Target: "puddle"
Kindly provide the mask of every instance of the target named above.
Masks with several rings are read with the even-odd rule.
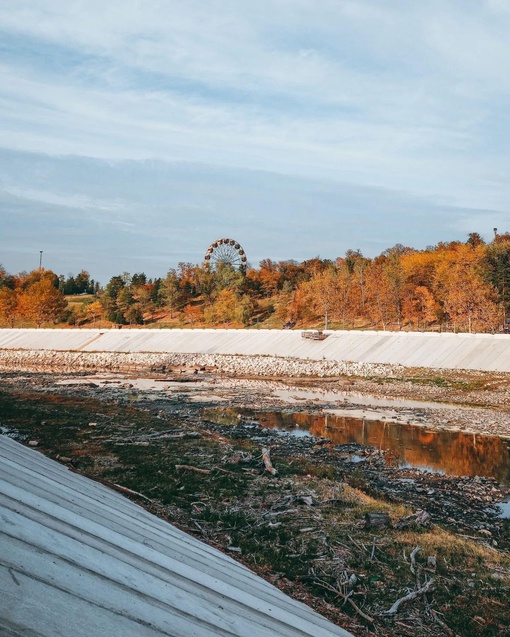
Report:
[[[458,406],[454,406],[441,403],[409,400],[387,397],[380,397],[367,394],[360,394],[353,392],[348,392],[314,389],[286,388],[272,389],[272,396],[291,404],[303,401],[338,402],[342,402],[345,404],[375,406],[393,408],[428,409],[458,409]]]
[[[324,412],[316,414],[304,412],[259,412],[251,410],[212,408],[204,411],[204,417],[222,424],[236,424],[239,413],[258,422],[261,426],[298,435],[306,434],[329,439],[336,444],[354,443],[373,447],[391,452],[392,459],[400,468],[409,467],[456,476],[473,476],[492,477],[504,484],[510,484],[510,440],[449,430],[434,430],[406,423],[372,420]]]
[[[99,387],[119,386],[120,388],[143,392],[161,392],[168,395],[193,391],[197,394],[188,399],[192,402],[215,402],[228,399],[228,391],[236,393],[242,391],[262,393],[268,398],[274,398],[290,405],[305,402],[313,402],[319,405],[324,405],[329,413],[373,420],[382,420],[386,419],[415,424],[423,423],[419,410],[432,409],[460,409],[456,406],[431,402],[407,400],[319,388],[311,388],[289,387],[273,381],[237,379],[222,379],[220,388],[216,381],[199,375],[163,378],[159,377],[151,378],[111,373],[89,375],[78,378],[71,378],[59,381],[57,385],[88,385],[92,383]],[[410,410],[418,410],[418,414],[402,412],[406,408]]]
[[[497,508],[500,512],[498,517],[505,518],[510,518],[510,499],[498,503]]]
[[[305,400],[336,405],[319,413],[280,411],[267,412],[214,407],[207,411],[209,419],[226,424],[235,424],[237,415],[241,413],[260,421],[261,425],[281,431],[289,431],[296,435],[310,435],[329,439],[338,444],[356,443],[390,451],[398,466],[407,467],[459,476],[478,476],[492,477],[505,484],[510,484],[510,440],[497,437],[473,434],[451,430],[429,430],[423,423],[424,415],[419,410],[432,409],[460,409],[454,405],[398,399],[316,388],[286,387],[272,381],[262,381],[224,380],[221,388],[207,378],[144,378],[105,373],[65,380],[59,384],[82,384],[93,383],[102,387],[128,383],[130,390],[146,392],[145,399],[156,399],[163,394],[189,394],[187,400],[194,403],[225,401],[226,391],[239,389],[261,391],[290,404]]]
[[[118,375],[91,375],[78,378],[73,378],[57,381],[56,385],[89,385],[93,383],[99,387],[119,386],[123,388],[127,388],[143,391],[188,391],[191,389],[210,387],[212,384],[205,379],[198,377],[188,377],[180,379],[168,379],[152,378],[134,377]]]

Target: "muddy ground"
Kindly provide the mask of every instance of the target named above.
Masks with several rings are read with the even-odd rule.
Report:
[[[389,453],[354,443],[341,445],[311,435],[301,436],[264,427],[264,412],[283,410],[363,414],[367,418],[382,418],[434,429],[460,430],[510,438],[510,376],[407,370],[402,377],[389,380],[362,378],[313,379],[293,380],[227,377],[208,370],[190,368],[134,376],[109,374],[2,374],[0,388],[0,431],[35,447],[74,469],[118,488],[155,513],[240,560],[291,595],[307,603],[357,635],[510,635],[510,528],[497,506],[508,494],[508,486],[490,477],[446,475],[395,466]],[[417,597],[398,603],[413,591]],[[420,404],[394,402],[420,400]]]

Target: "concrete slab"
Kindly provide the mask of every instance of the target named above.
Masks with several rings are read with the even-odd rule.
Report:
[[[301,338],[301,331],[289,330],[178,329],[171,330],[127,329],[96,330],[90,329],[20,330],[0,329],[0,349],[13,350],[53,350],[58,351],[207,354],[252,356],[256,355],[315,360],[341,361],[357,363],[396,364],[407,366],[452,369],[465,369],[510,372],[510,335],[473,334],[339,331],[331,332],[326,340],[316,341]]]
[[[4,436],[0,436],[0,634],[16,636],[66,637],[70,634],[79,637],[153,637],[160,636],[189,637],[194,636],[281,637],[349,637],[349,633],[335,626],[304,605],[291,599],[229,557],[187,535],[118,494],[77,474]]]

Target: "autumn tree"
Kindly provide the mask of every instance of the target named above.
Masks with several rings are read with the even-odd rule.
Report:
[[[295,322],[295,317],[292,316],[290,312],[290,305],[295,294],[292,285],[289,281],[284,281],[282,289],[275,299],[273,306],[273,314],[275,319],[282,323],[282,325],[287,325]]]
[[[324,320],[324,324],[327,325],[328,319],[337,315],[339,306],[339,298],[336,275],[333,267],[326,270],[317,270],[315,275],[308,281],[301,284],[300,289],[304,293],[310,308],[316,317],[320,317]]]
[[[180,286],[187,298],[195,297],[197,293],[197,267],[189,262],[179,262],[177,272],[180,284]]]
[[[270,259],[265,259],[260,262],[260,269],[258,275],[260,283],[260,287],[264,296],[269,297],[277,293],[279,287],[283,282],[282,274],[279,270],[277,264]]]
[[[286,282],[294,291],[300,283],[310,278],[303,265],[294,260],[286,260],[284,261],[279,261],[277,265],[278,271],[280,272],[283,282],[280,286],[282,290]]]
[[[478,276],[473,268],[467,268],[462,265],[457,265],[450,273],[447,285],[446,296],[444,302],[445,309],[456,327],[469,332],[476,331],[494,331],[502,321],[502,306],[498,305],[496,291],[494,287],[486,283]]]
[[[383,252],[384,260],[382,265],[383,275],[383,282],[387,292],[388,298],[391,308],[392,319],[396,322],[398,329],[402,329],[404,320],[405,311],[405,307],[409,300],[410,288],[404,267],[402,263],[403,255],[411,253],[413,249],[407,248],[400,244]]]
[[[434,295],[428,287],[424,286],[416,286],[413,291],[413,294],[410,300],[412,306],[407,315],[410,323],[415,322],[417,327],[422,329],[438,320],[440,306]]]
[[[492,244],[488,246],[480,263],[480,270],[484,279],[495,287],[498,293],[500,299],[504,305],[506,316],[510,315],[510,235],[499,235]]]
[[[154,285],[151,283],[146,283],[145,285],[141,285],[133,289],[133,297],[135,298],[141,313],[145,321],[147,315],[149,321],[153,321],[156,307],[154,300]]]
[[[389,294],[385,279],[384,264],[381,260],[375,260],[366,271],[366,282],[367,308],[370,312],[372,322],[380,324],[385,331],[388,327],[392,317],[392,300]]]
[[[202,321],[204,317],[203,309],[200,306],[189,303],[183,308],[183,317],[185,322],[193,325]]]
[[[15,320],[19,310],[18,303],[18,295],[17,291],[6,286],[0,288],[0,315],[13,329]]]
[[[116,300],[117,315],[118,319],[116,322],[120,324],[143,324],[143,316],[138,303],[136,302],[130,285],[125,287],[121,289]]]
[[[21,291],[26,290],[34,284],[43,280],[51,284],[55,289],[59,289],[59,278],[52,270],[35,270],[28,273],[24,272],[20,273],[15,279],[15,287]]]
[[[204,266],[197,269],[196,275],[197,277],[197,288],[199,293],[208,305],[212,302],[217,285],[217,282],[215,276],[215,272],[211,270],[208,266]]]
[[[95,325],[96,321],[102,319],[104,312],[102,304],[97,300],[96,300],[86,305],[86,318],[90,321]]]
[[[351,308],[353,317],[365,318],[366,314],[367,284],[367,270],[371,264],[370,260],[364,257],[360,250],[347,250],[343,261],[351,277]]]
[[[181,282],[176,270],[174,269],[170,269],[161,284],[161,296],[165,305],[170,310],[170,318],[173,318],[175,312],[181,310],[186,304],[186,300],[187,300],[185,292],[181,286]]]
[[[335,280],[335,299],[334,310],[336,318],[340,319],[342,323],[342,328],[345,329],[347,320],[353,318],[354,307],[353,306],[353,277],[346,263],[339,263],[336,269]]]
[[[19,310],[22,317],[35,322],[38,328],[44,323],[58,321],[67,307],[67,303],[62,293],[54,286],[54,281],[47,277],[42,278],[23,290],[20,295],[19,300]]]
[[[240,295],[229,289],[224,289],[218,295],[213,304],[205,309],[204,316],[206,323],[219,324],[239,323],[244,324],[248,324],[251,313],[251,304],[249,298],[244,295]]]
[[[436,260],[433,287],[434,294],[439,304],[438,314],[443,315],[445,321],[450,319],[457,324],[465,324],[457,310],[461,307],[458,301],[463,295],[464,278],[468,282],[472,280],[471,276],[477,273],[476,281],[481,283],[481,276],[478,276],[478,269],[486,251],[486,246],[482,244],[476,244],[456,242],[451,242],[447,244],[439,243],[436,249]]]
[[[214,293],[218,294],[222,291],[228,289],[238,296],[241,294],[244,284],[245,277],[243,272],[230,264],[220,263],[213,272],[214,289]]]

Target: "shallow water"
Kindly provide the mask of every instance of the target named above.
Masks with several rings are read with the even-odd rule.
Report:
[[[457,476],[475,476],[492,477],[502,483],[510,484],[510,441],[502,438],[444,430],[432,430],[426,427],[400,422],[378,421],[326,412],[317,413],[278,411],[267,412],[247,410],[212,408],[207,410],[207,417],[222,422],[236,424],[238,413],[251,418],[262,426],[299,435],[306,434],[328,439],[337,444],[354,443],[373,447],[390,452],[390,461],[401,467],[410,467]]]
[[[412,400],[388,397],[381,397],[353,392],[336,391],[317,389],[285,388],[272,390],[272,396],[276,397],[289,403],[297,403],[301,401],[342,402],[345,404],[350,404],[394,408],[425,409],[453,409],[458,407],[442,403],[421,401]]]
[[[267,380],[222,379],[221,384],[199,375],[185,378],[178,377],[163,379],[124,376],[117,374],[101,374],[65,380],[59,384],[78,384],[92,382],[100,386],[111,385],[147,392],[146,397],[158,398],[158,394],[190,394],[187,399],[191,402],[213,402],[225,400],[225,391],[254,389],[292,405],[312,401],[327,408],[319,413],[283,411],[261,412],[245,409],[213,408],[208,411],[209,417],[215,412],[217,419],[234,424],[239,413],[248,415],[265,426],[299,435],[311,435],[329,439],[337,444],[356,443],[390,451],[392,460],[400,467],[409,467],[461,476],[478,476],[492,477],[503,483],[510,484],[510,440],[497,437],[449,430],[431,430],[424,425],[420,409],[463,409],[458,406],[429,402],[397,399],[317,388],[290,387]],[[357,410],[351,405],[361,405]],[[334,409],[327,406],[336,403]]]

